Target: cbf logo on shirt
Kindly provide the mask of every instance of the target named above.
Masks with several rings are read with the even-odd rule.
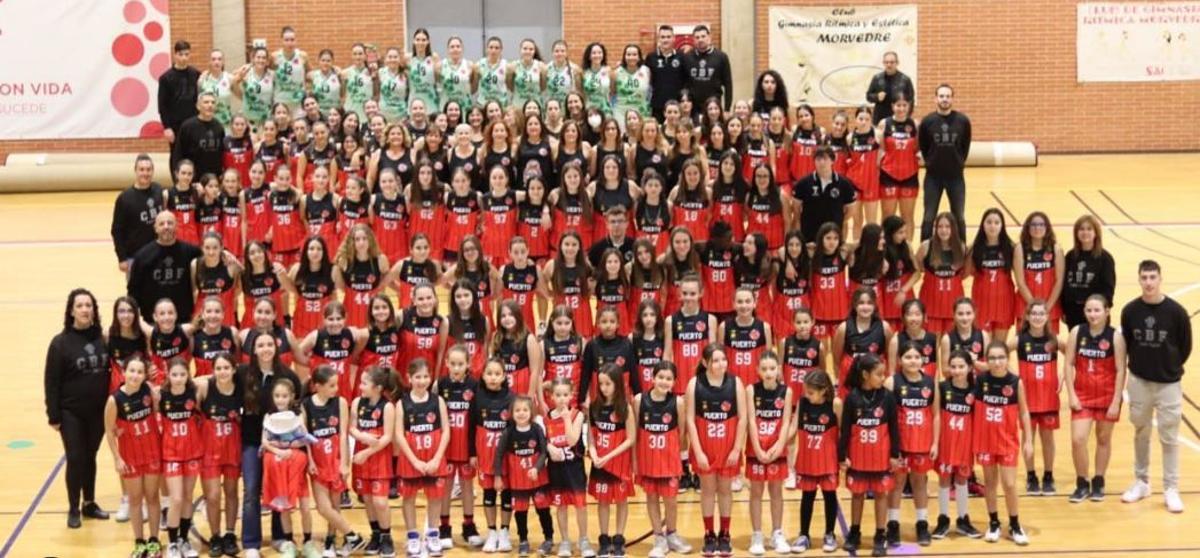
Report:
[[[1138,328],[1133,330],[1133,337],[1141,345],[1152,348],[1160,348],[1166,340],[1168,335],[1168,331],[1164,329],[1155,329],[1156,319],[1154,316],[1147,316],[1144,321],[1144,328]]]
[[[715,72],[715,70],[707,65],[707,61],[703,59],[699,59],[698,67],[690,69],[691,78],[701,81],[707,81],[711,80]]]
[[[82,374],[98,374],[107,371],[106,365],[108,358],[102,347],[99,351],[94,343],[89,343],[84,346],[84,350],[88,355],[80,357],[75,360],[74,365],[77,371]]]
[[[174,266],[175,262],[172,257],[165,257],[162,261],[160,265],[153,271],[152,276],[155,282],[165,285],[173,285],[178,283],[187,276],[187,270],[185,266],[177,267]]]

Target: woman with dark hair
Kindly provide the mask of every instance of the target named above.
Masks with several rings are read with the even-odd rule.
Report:
[[[769,118],[771,110],[778,107],[786,113],[789,109],[788,95],[785,83],[781,75],[773,69],[769,69],[759,75],[755,86],[752,107],[752,111],[761,115],[765,119]]]
[[[613,92],[613,80],[612,71],[608,64],[606,47],[601,43],[593,42],[584,49],[584,56],[581,62],[582,74],[582,87],[588,108],[596,108],[605,116],[609,115],[611,111],[610,103]]]
[[[66,480],[69,504],[67,524],[69,528],[80,528],[82,517],[104,520],[110,517],[95,503],[96,455],[105,433],[103,419],[110,376],[110,365],[95,296],[88,289],[76,288],[68,295],[63,321],[63,330],[50,341],[45,364],[45,402],[48,422],[61,436],[66,456]]]
[[[1093,295],[1100,294],[1110,308],[1116,281],[1113,256],[1103,247],[1101,225],[1095,216],[1087,213],[1076,220],[1073,229],[1074,246],[1065,254],[1064,283],[1060,299],[1064,321],[1070,329],[1086,323],[1084,308],[1087,299]]]

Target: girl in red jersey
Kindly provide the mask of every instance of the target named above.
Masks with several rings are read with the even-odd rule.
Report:
[[[515,301],[505,300],[500,302],[497,312],[497,320],[498,327],[490,342],[490,354],[499,359],[503,366],[507,381],[514,394],[526,395],[535,401],[540,392],[543,379],[543,352],[540,341],[528,328]]]
[[[197,400],[204,417],[201,426],[203,453],[200,475],[202,483],[207,519],[213,535],[209,539],[210,549],[226,553],[237,553],[237,544],[234,532],[238,515],[238,481],[241,474],[241,407],[243,400],[242,385],[235,380],[236,359],[228,352],[224,352],[213,358],[213,375],[207,379],[198,379],[196,383]],[[222,536],[222,496],[225,504],[224,531]]]
[[[971,297],[977,308],[977,323],[980,329],[990,332],[992,338],[1002,340],[1007,339],[1008,329],[1012,324],[1015,316],[1014,311],[1017,297],[1013,280],[1014,258],[1014,246],[1008,235],[1003,213],[998,208],[989,208],[984,213],[967,260],[968,272],[973,277]]]
[[[334,551],[336,532],[344,534],[344,545],[337,550],[348,555],[366,547],[367,541],[356,533],[342,514],[336,498],[346,490],[345,479],[350,470],[349,447],[347,433],[349,421],[349,406],[346,400],[338,395],[339,379],[337,371],[327,366],[314,367],[312,378],[312,394],[304,398],[301,405],[301,413],[306,430],[317,440],[308,447],[308,472],[314,501],[317,511],[328,523],[329,527],[324,544],[325,551]]]
[[[462,246],[468,237],[473,238],[478,242],[480,231],[481,201],[480,194],[473,189],[471,176],[467,170],[461,168],[454,171],[451,180],[451,188],[445,195],[445,229],[442,256],[448,262],[461,257]]]
[[[927,307],[928,329],[936,334],[944,333],[953,326],[953,302],[963,296],[962,278],[964,274],[966,262],[965,252],[962,241],[958,235],[955,218],[950,212],[942,212],[935,217],[933,225],[934,236],[921,243],[916,255],[919,271],[913,277],[923,274],[919,297]]]
[[[786,455],[793,409],[793,393],[782,378],[779,357],[769,349],[759,358],[758,369],[759,381],[745,387],[745,400],[749,405],[749,441],[746,451],[746,475],[750,482],[750,517],[753,531],[749,551],[752,555],[759,556],[765,554],[765,543],[768,542],[777,554],[786,554],[791,550],[783,531],[783,482],[789,472]],[[762,502],[764,489],[769,490],[773,531],[769,541],[764,541],[762,530]]]
[[[880,177],[880,145],[872,124],[871,108],[861,105],[855,112],[853,132],[847,135],[847,161],[845,175],[854,185],[858,192],[856,208],[852,207],[848,213],[855,222],[854,234],[856,238],[866,223],[879,223]]]
[[[684,395],[687,385],[695,375],[697,367],[701,362],[701,353],[706,346],[716,342],[717,338],[718,323],[716,318],[703,310],[700,306],[702,287],[700,277],[694,273],[683,277],[680,282],[680,290],[682,302],[679,310],[667,317],[664,323],[666,352],[663,359],[675,363],[680,381],[675,384],[676,395]]]
[[[236,259],[240,260],[244,249],[243,234],[244,229],[241,202],[242,185],[235,169],[226,169],[222,176],[219,200],[221,208],[221,220],[218,230],[226,247]]]
[[[716,151],[720,156],[718,161],[711,162],[713,219],[726,222],[730,225],[736,242],[744,239],[746,232],[744,213],[746,195],[749,187],[739,168],[740,157],[735,150],[725,150],[724,152]],[[722,130],[717,126],[713,131]]]
[[[106,332],[105,340],[110,363],[109,394],[124,383],[123,373],[127,361],[135,355],[147,359],[148,337],[143,329],[139,308],[136,300],[128,296],[121,296],[116,299],[113,308],[113,320]]]
[[[383,277],[389,268],[389,259],[381,250],[372,231],[364,225],[358,224],[352,231],[338,250],[334,260],[333,278],[336,287],[343,292],[342,299],[347,309],[347,323],[354,327],[361,327],[367,323],[370,299],[378,292],[384,288]]]
[[[661,309],[654,301],[646,300],[637,305],[637,317],[631,337],[637,369],[636,380],[636,387],[633,391],[639,393],[646,392],[653,388],[655,367],[662,361],[665,355],[664,322]]]
[[[820,369],[814,369],[803,378],[803,397],[798,402],[793,431],[798,433],[796,445],[806,449],[797,458],[794,469],[798,477],[798,486],[802,490],[800,535],[792,544],[790,550],[794,553],[804,553],[813,545],[809,535],[817,490],[821,491],[824,504],[824,522],[823,550],[827,553],[837,550],[836,534],[834,530],[839,513],[836,491],[839,471],[837,448],[839,437],[838,427],[842,417],[842,400],[835,397],[834,387],[829,375]]]
[[[473,235],[465,236],[454,251],[448,253],[453,256],[453,261],[441,276],[442,286],[451,288],[456,282],[466,281],[476,292],[475,300],[490,323],[494,312],[492,301],[493,290],[496,288],[493,267],[482,257],[482,247],[477,237]],[[478,366],[472,368],[478,371]]]
[[[299,350],[299,341],[294,335],[291,330],[277,324],[278,318],[278,312],[271,298],[262,298],[257,300],[252,308],[253,323],[249,327],[238,332],[238,338],[241,342],[240,352],[243,362],[249,362],[254,354],[254,341],[260,334],[270,334],[276,341],[277,349],[282,363],[290,367],[294,363],[307,364],[307,358],[303,352]]]
[[[311,182],[313,188],[302,198],[301,207],[301,215],[304,221],[308,237],[320,237],[329,245],[337,245],[339,238],[337,228],[339,219],[338,214],[338,208],[341,204],[340,196],[330,191],[330,177],[328,169],[324,167],[317,167],[313,174]]]
[[[193,337],[195,366],[195,378],[211,375],[216,357],[224,353],[233,353],[237,352],[235,331],[228,326],[223,325],[223,317],[225,313],[225,307],[217,297],[209,297],[203,301],[200,312],[194,321]]]
[[[345,194],[339,201],[337,208],[336,241],[326,245],[335,247],[341,245],[355,225],[362,223],[369,224],[370,214],[370,199],[365,182],[362,178],[352,176],[345,179]]]
[[[169,299],[163,298],[154,305],[153,327],[142,324],[143,331],[149,338],[151,367],[148,382],[154,387],[162,386],[168,371],[168,362],[175,358],[179,358],[190,364],[192,358],[191,354],[192,336],[195,326],[191,323],[178,324],[175,304]]]
[[[128,360],[125,367],[123,384],[109,396],[105,409],[105,427],[107,443],[112,455],[116,471],[122,480],[124,490],[135,513],[130,514],[130,522],[135,539],[133,557],[161,558],[161,547],[157,538],[159,529],[159,483],[162,470],[158,416],[155,412],[158,396],[146,382],[149,366],[145,360],[135,356]],[[145,538],[142,512],[143,507],[151,512],[145,517],[149,524],[149,540]]]
[[[744,397],[744,387],[740,379],[728,373],[728,362],[725,349],[714,342],[704,348],[702,362],[686,389],[687,424],[689,431],[689,439],[694,440],[692,456],[700,479],[701,511],[704,520],[705,536],[703,555],[709,557],[717,555],[726,558],[732,555],[729,527],[732,510],[731,480],[737,477],[746,443],[747,408]],[[716,510],[720,512],[720,531],[714,531],[713,515]]]
[[[301,207],[304,195],[291,184],[292,175],[286,166],[276,170],[275,180],[271,184],[270,191],[267,196],[268,221],[269,225],[265,238],[271,249],[272,261],[288,267],[298,259],[300,247],[305,236],[305,227],[301,217]]]
[[[415,287],[422,284],[436,285],[440,283],[440,264],[430,258],[433,245],[424,233],[415,233],[410,236],[409,256],[395,262],[383,280],[383,284],[394,288],[398,296],[398,306],[404,308],[412,305],[412,292]]]
[[[478,301],[476,286],[466,279],[455,282],[450,291],[451,311],[448,317],[447,340],[448,346],[459,346],[467,352],[470,375],[477,380],[483,369],[492,328],[489,320],[485,316]]]
[[[718,330],[717,337],[726,348],[730,360],[729,365],[730,372],[742,380],[743,385],[753,386],[761,373],[760,358],[774,345],[771,326],[755,315],[755,306],[754,293],[748,289],[740,288],[734,294],[735,315],[721,323]]]
[[[837,110],[834,114],[831,121],[831,127],[828,132],[822,136],[823,145],[830,147],[834,152],[833,170],[837,174],[845,176],[847,174],[850,156],[849,151],[849,115],[843,110]],[[853,213],[853,207],[849,213]]]
[[[820,341],[811,335],[814,322],[810,309],[802,307],[793,312],[793,333],[780,339],[776,354],[781,356],[783,369],[782,375],[783,381],[796,397],[793,402],[799,402],[799,395],[804,393],[807,375],[818,370],[823,371],[824,361]],[[792,432],[786,435],[789,442],[787,460],[789,473],[783,487],[791,491],[797,487],[796,467],[798,447],[795,443],[796,422],[791,422]]]
[[[975,358],[972,353],[962,349],[955,349],[948,358],[949,377],[939,383],[938,392],[940,399],[939,429],[936,462],[939,479],[939,517],[931,536],[935,539],[945,539],[950,530],[949,502],[952,482],[955,490],[956,517],[955,528],[958,534],[977,539],[982,535],[971,523],[968,513],[968,480],[971,475],[974,462],[972,444],[975,398],[973,394],[973,381],[976,374],[974,366]]]
[[[550,504],[557,508],[557,518],[562,540],[558,552],[569,551],[571,547],[568,528],[569,510],[574,508],[578,531],[577,541],[586,541],[588,537],[587,491],[588,483],[583,461],[584,456],[583,433],[585,414],[575,406],[577,389],[570,379],[558,378],[551,381],[550,391],[553,399],[553,405],[549,411],[538,418],[545,429],[547,440],[549,488]],[[539,549],[543,555],[549,555],[553,549],[548,538]]]
[[[223,140],[223,162],[222,167],[235,172],[240,184],[249,184],[249,168],[254,158],[254,146],[248,119],[242,113],[232,116],[229,126],[230,133]]]
[[[1107,301],[1102,294],[1093,294],[1086,300],[1083,311],[1088,323],[1077,326],[1070,332],[1065,353],[1064,377],[1071,409],[1072,454],[1077,476],[1075,490],[1069,499],[1074,504],[1089,498],[1094,501],[1102,501],[1104,494],[1105,476],[1112,450],[1111,443],[1113,427],[1119,418],[1126,372],[1125,365],[1126,346],[1122,335],[1116,335],[1113,328],[1108,325],[1109,314]],[[1094,422],[1096,433],[1095,475],[1088,481],[1087,441]]]
[[[479,548],[484,542],[474,525],[474,497],[475,455],[477,451],[472,431],[475,426],[471,419],[474,414],[475,399],[479,389],[479,380],[472,374],[470,353],[464,345],[456,344],[447,349],[446,360],[447,374],[437,379],[434,390],[445,403],[447,410],[447,437],[449,441],[445,454],[447,465],[446,482],[460,485],[463,510],[462,537],[470,548]],[[451,491],[446,490],[441,503],[439,521],[439,534],[442,550],[449,550],[453,545],[450,518]]]
[[[813,255],[810,297],[814,316],[817,321],[813,334],[824,341],[828,339],[834,334],[835,330],[848,314],[847,302],[849,298],[846,270],[848,261],[841,231],[842,227],[841,223],[825,223],[818,229],[816,253]]]
[[[524,193],[516,192],[509,186],[510,175],[505,167],[497,165],[487,171],[489,189],[482,197],[481,239],[484,247],[484,257],[494,266],[499,266],[504,263],[510,240],[518,235],[518,205],[524,198]]]
[[[999,541],[1001,534],[1001,524],[998,513],[997,498],[998,487],[1003,486],[1006,507],[1009,517],[1009,535],[1017,545],[1027,545],[1030,540],[1020,525],[1018,515],[1018,496],[1015,486],[1018,454],[1032,452],[1032,432],[1024,380],[1008,370],[1008,356],[1011,349],[1002,341],[993,340],[987,349],[988,373],[981,375],[973,388],[974,408],[973,423],[975,460],[983,467],[986,505],[989,516],[989,526],[983,540],[993,543]]]
[[[837,327],[833,338],[831,354],[838,368],[838,396],[843,398],[849,395],[851,386],[850,381],[850,372],[854,359],[865,354],[873,354],[882,361],[886,354],[887,342],[892,333],[890,326],[879,318],[873,290],[868,289],[859,289],[852,294],[851,303],[854,313]]]
[[[532,176],[525,182],[525,199],[518,204],[518,219],[517,234],[527,240],[530,246],[530,256],[536,261],[543,261],[549,257],[551,252],[549,243],[551,218],[549,209],[545,202],[546,190],[545,180],[540,176]]]
[[[578,388],[584,381],[584,361],[585,343],[575,330],[572,313],[569,308],[560,305],[554,308],[548,320],[550,324],[544,339],[545,383],[551,383],[557,380],[566,380],[572,387],[571,407],[582,406],[584,400],[579,397]],[[555,405],[552,390],[542,389],[542,397],[538,400],[542,413],[552,409]]]
[[[705,183],[700,163],[694,160],[686,161],[680,171],[680,183],[669,193],[668,200],[672,208],[671,222],[677,227],[685,227],[695,241],[702,242],[708,239],[712,208],[712,197]]]
[[[775,179],[772,169],[764,165],[755,166],[752,182],[745,199],[746,227],[746,235],[759,233],[765,236],[768,248],[774,251],[784,247],[784,231],[792,228],[793,219],[792,210],[794,203],[789,193],[782,191]]]
[[[1063,381],[1058,372],[1058,355],[1063,349],[1050,327],[1048,304],[1039,298],[1026,305],[1021,327],[1016,337],[1008,340],[1009,351],[1017,351],[1018,367],[1017,373],[1022,379],[1022,383],[1028,398],[1026,402],[1031,424],[1041,443],[1045,470],[1040,487],[1036,473],[1032,437],[1030,447],[1024,454],[1027,477],[1027,493],[1036,496],[1057,494],[1052,472],[1056,449],[1054,437],[1054,431],[1059,429],[1060,393],[1063,387]]]
[[[207,297],[216,297],[229,311],[223,316],[222,323],[228,326],[237,325],[235,298],[237,282],[242,272],[242,267],[231,253],[224,250],[220,234],[216,232],[206,232],[201,245],[202,257],[191,261],[191,277],[196,307],[200,307]]]
[[[195,245],[199,244],[200,235],[198,226],[196,222],[196,205],[198,194],[192,183],[196,179],[194,164],[189,159],[184,159],[177,162],[174,174],[174,184],[163,192],[165,209],[174,213],[177,219],[176,232],[176,240]]]
[[[914,230],[914,210],[918,189],[918,156],[917,125],[911,117],[911,100],[902,95],[897,95],[892,103],[893,115],[879,122],[876,126],[875,133],[876,139],[883,153],[879,165],[880,169],[879,178],[882,201],[882,215],[886,217],[896,215],[898,205],[899,215],[908,230]]]
[[[565,305],[573,311],[577,331],[585,338],[590,338],[594,331],[594,321],[592,317],[590,288],[593,277],[593,272],[584,254],[580,237],[576,234],[568,232],[561,239],[556,256],[543,269],[541,291],[543,296],[553,300],[554,306]]]
[[[442,250],[445,244],[445,228],[446,222],[445,209],[443,205],[445,185],[439,181],[433,164],[428,160],[423,160],[418,164],[414,182],[405,186],[403,198],[408,201],[409,229],[410,238],[422,233],[428,239],[430,246],[429,257],[438,262],[443,260]]]
[[[593,207],[591,198],[587,192],[583,168],[576,161],[565,165],[560,172],[561,185],[549,194],[547,204],[553,209],[551,237],[551,248],[555,249],[561,241],[562,236],[568,232],[577,232],[585,245],[590,246],[595,238],[593,227],[596,212]]]
[[[785,337],[794,334],[793,319],[795,311],[801,308],[810,308],[809,292],[812,258],[804,243],[803,237],[799,231],[789,231],[785,237],[785,243],[778,262],[772,285],[772,311],[766,314],[771,317],[771,324],[778,337]]]
[[[355,441],[351,470],[354,490],[363,498],[367,516],[372,526],[371,546],[377,546],[381,555],[394,555],[394,545],[391,535],[391,515],[388,496],[390,482],[393,477],[393,457],[391,448],[395,430],[395,407],[383,394],[393,392],[392,377],[393,372],[386,368],[372,367],[361,375],[359,390],[360,394],[351,405],[351,425],[349,434]]]
[[[887,356],[887,362],[889,366],[889,375],[903,370],[904,364],[901,357],[905,346],[911,343],[915,343],[921,356],[921,368],[923,373],[936,381],[942,378],[938,373],[941,361],[937,351],[939,345],[938,336],[926,329],[926,313],[924,303],[919,300],[915,299],[905,302],[902,308],[902,313],[904,317],[904,328],[898,331],[889,340]]]
[[[656,173],[648,173],[642,183],[643,196],[638,200],[633,212],[635,232],[638,240],[644,239],[652,245],[656,253],[665,251],[668,243],[668,234],[671,227],[671,214],[665,197],[664,178]]]
[[[842,468],[846,470],[846,485],[852,494],[850,526],[843,548],[852,553],[856,553],[861,543],[861,526],[866,492],[874,493],[874,509],[875,529],[872,556],[885,556],[888,551],[884,528],[887,516],[888,499],[884,497],[894,489],[894,480],[891,471],[901,468],[900,437],[896,402],[892,392],[885,388],[886,368],[882,360],[874,354],[855,356],[847,380],[851,390],[844,404],[838,442],[838,457]]]
[[[786,107],[778,106],[771,109],[767,117],[766,134],[774,146],[774,165],[773,170],[780,184],[791,184],[794,180],[791,173],[792,166],[791,159],[791,142],[788,127]]]
[[[421,555],[422,543],[419,534],[420,524],[431,526],[424,538],[424,548],[432,557],[442,554],[439,531],[431,527],[440,517],[440,505],[447,488],[448,469],[445,455],[451,439],[442,428],[449,426],[448,410],[445,401],[435,392],[431,392],[432,370],[430,363],[421,357],[409,362],[406,373],[412,389],[399,398],[396,423],[396,444],[400,453],[396,473],[400,480],[400,491],[403,498],[403,511],[408,532],[407,552],[409,556]],[[421,492],[425,494],[427,505],[425,522],[417,523],[416,498]]]
[[[939,366],[943,373],[943,379],[948,378],[950,373],[948,359],[952,352],[962,350],[968,352],[972,357],[972,367],[976,373],[983,374],[986,370],[986,360],[984,352],[991,339],[987,331],[981,330],[975,327],[976,319],[975,305],[972,299],[964,297],[957,300],[954,305],[955,326],[940,337],[937,353],[939,357]]]
[[[293,540],[293,525],[291,513],[299,508],[305,555],[318,552],[311,538],[311,511],[313,504],[305,473],[310,462],[306,449],[316,440],[306,430],[303,419],[298,415],[299,405],[294,384],[286,379],[280,379],[271,384],[272,411],[264,415],[262,442],[262,506],[278,513],[284,536],[280,553],[286,555],[298,554],[298,550]]]
[[[370,367],[375,366],[395,370],[399,356],[400,346],[400,337],[396,315],[391,299],[384,293],[379,293],[371,297],[369,304],[371,319],[366,331],[367,339],[359,358],[358,370],[363,371]]]
[[[241,323],[242,328],[253,327],[255,318],[252,310],[259,299],[269,298],[278,309],[286,309],[284,294],[294,290],[285,266],[280,263],[274,262],[265,244],[252,240],[246,245],[245,258],[246,265],[241,276],[242,304],[243,311]],[[276,325],[282,325],[284,320],[283,311],[277,317]]]
[[[864,226],[860,233],[859,243],[851,249],[850,256],[851,263],[848,268],[849,286],[852,292],[862,287],[866,287],[875,290],[877,300],[881,300],[883,296],[883,277],[887,270],[887,263],[885,255],[886,247],[886,240],[881,226],[873,222]]]
[[[285,143],[280,136],[280,131],[277,124],[272,120],[267,120],[260,125],[259,132],[260,140],[256,148],[254,156],[256,162],[262,163],[264,168],[264,180],[269,183],[274,181],[277,169],[288,164],[288,151]],[[253,172],[250,177],[253,183]]]
[[[211,173],[205,173],[201,178],[198,185],[199,189],[197,200],[196,215],[196,220],[198,231],[202,239],[205,234],[210,232],[219,233],[221,228],[221,184],[218,176]]]
[[[389,168],[383,170],[380,174],[378,191],[373,195],[370,214],[371,229],[378,242],[380,251],[391,261],[398,261],[408,255],[408,224],[409,220],[398,176],[395,170]],[[354,234],[353,228],[350,235]]]
[[[666,297],[663,306],[665,315],[670,315],[679,310],[681,305],[681,287],[684,277],[690,274],[696,274],[698,279],[701,268],[698,254],[694,245],[691,233],[685,227],[677,226],[671,231],[669,251],[662,255],[659,262],[666,272]]]
[[[907,482],[911,487],[917,519],[915,529],[918,546],[928,546],[932,539],[928,521],[927,473],[933,469],[939,450],[940,423],[937,419],[940,413],[940,395],[937,389],[938,378],[927,373],[925,369],[925,344],[905,340],[896,351],[900,363],[899,372],[886,379],[884,388],[892,392],[897,405],[901,452],[900,467],[894,470],[896,486],[901,487]],[[886,539],[889,547],[896,548],[900,542],[900,504],[903,490],[893,490],[889,497]]]
[[[432,284],[426,283],[417,286],[413,291],[413,305],[402,312],[399,320],[400,352],[397,371],[407,371],[411,363],[423,359],[433,370],[441,370],[448,332],[448,321],[438,313],[438,304],[437,295]],[[406,389],[410,380],[405,376],[400,378],[400,386]]]
[[[633,412],[637,423],[635,460],[637,482],[645,491],[648,517],[655,535],[653,548],[648,555],[654,558],[665,558],[668,552],[691,553],[692,547],[677,533],[677,497],[679,478],[685,474],[681,461],[673,458],[686,446],[685,429],[681,424],[681,418],[687,416],[684,398],[677,395],[674,385],[676,380],[676,364],[664,359],[655,366],[653,388],[636,396],[633,403]]]
[[[158,409],[162,432],[162,443],[163,474],[169,500],[167,519],[168,543],[168,554],[186,554],[193,549],[187,539],[193,512],[192,498],[196,481],[199,475],[204,448],[202,441],[202,416],[196,402],[196,389],[190,378],[189,362],[176,356],[168,364],[166,381],[159,396]]]
[[[633,308],[632,290],[622,260],[620,252],[614,248],[609,248],[601,255],[601,265],[596,277],[594,290],[598,309],[610,306],[616,309],[618,316],[618,323],[617,334],[621,336],[628,336],[632,329],[632,323],[631,312]],[[597,314],[597,323],[600,316]]]
[[[624,533],[628,516],[628,499],[633,493],[633,448],[637,434],[637,417],[629,405],[625,390],[621,388],[621,369],[613,363],[602,368],[597,377],[597,398],[589,408],[588,451],[592,465],[588,483],[588,494],[596,499],[600,530],[599,541],[600,555],[612,556],[616,549],[624,550]],[[581,555],[595,555],[586,536],[579,536],[579,548]],[[615,504],[615,534],[610,536],[609,513]]]
[[[242,218],[242,227],[240,237],[245,244],[254,241],[265,242],[267,234],[270,228],[270,215],[268,207],[268,201],[270,186],[266,176],[266,165],[260,160],[255,160],[250,167],[249,174],[250,180],[240,195],[239,212]]]
[[[824,129],[815,123],[815,114],[813,108],[806,104],[801,104],[796,108],[795,117],[796,126],[792,133],[791,142],[790,174],[793,180],[798,180],[815,172],[815,165],[813,157],[817,147],[824,144]]]
[[[635,309],[646,301],[651,301],[660,306],[665,302],[666,270],[661,266],[657,257],[657,248],[646,239],[638,239],[634,244],[634,259],[626,264],[626,271],[631,289],[630,306]]]
[[[516,396],[510,407],[511,420],[501,434],[492,464],[493,471],[501,473],[495,477],[493,486],[495,490],[502,490],[510,494],[519,540],[519,555],[528,556],[530,552],[530,544],[528,538],[528,508],[532,500],[542,525],[544,541],[553,542],[553,527],[548,507],[547,489],[548,479],[548,443],[546,434],[542,426],[534,421],[534,400],[530,397]],[[512,550],[504,550],[504,539],[497,543],[497,551],[504,553]],[[507,533],[502,531],[502,537],[506,537]]]
[[[498,357],[493,356],[486,363],[481,376],[481,382],[470,410],[469,423],[472,429],[472,447],[476,452],[470,459],[470,464],[478,470],[480,485],[483,491],[483,506],[489,532],[482,549],[485,553],[494,553],[500,548],[508,548],[504,552],[511,551],[508,528],[512,510],[511,495],[507,490],[496,488],[497,480],[502,474],[503,468],[493,468],[498,452],[500,438],[508,426],[511,415],[510,406],[515,396],[510,390],[505,371],[505,366]],[[502,493],[500,501],[499,524],[503,527],[497,528],[497,493]]]
[[[1064,257],[1062,249],[1057,243],[1054,231],[1047,215],[1039,211],[1035,211],[1026,218],[1022,226],[1019,244],[1013,247],[1013,267],[1015,271],[1017,294],[1015,310],[1020,327],[1020,318],[1026,314],[1026,307],[1035,300],[1042,300],[1047,304],[1049,329],[1056,335],[1058,332],[1062,314],[1060,300],[1064,277]]]
[[[344,184],[332,184],[339,175],[337,151],[337,147],[332,140],[329,126],[321,120],[311,123],[311,130],[312,140],[304,150],[298,154],[296,168],[298,177],[303,177],[302,185],[306,193],[311,192],[315,186],[316,169],[322,168],[326,170],[329,183],[330,191],[340,192]]]
[[[765,123],[762,115],[756,113],[748,116],[746,123],[746,131],[741,142],[741,169],[744,179],[748,182],[752,182],[754,178],[754,169],[760,165],[765,165],[773,171],[776,162],[775,155],[775,145],[765,133]]]
[[[702,305],[705,311],[712,313],[721,321],[733,316],[733,295],[736,285],[734,262],[741,252],[741,245],[733,243],[731,231],[726,223],[718,221],[710,226],[708,241],[697,243],[696,248],[701,266],[701,274],[704,280],[704,291],[706,295]]]
[[[908,239],[910,230],[901,218],[893,215],[884,218],[882,228],[885,241],[884,254],[886,269],[881,280],[882,286],[879,290],[880,316],[895,330],[902,328],[901,307],[905,301],[915,298],[912,289],[919,277],[915,273],[917,268]]]
[[[314,369],[320,366],[329,366],[338,374],[339,394],[342,398],[352,399],[357,382],[356,377],[358,371],[355,365],[367,339],[366,330],[347,327],[345,306],[336,300],[328,303],[322,311],[323,325],[307,334],[299,344],[299,350],[308,356],[309,366]]]
[[[334,297],[335,289],[332,273],[332,264],[328,255],[328,246],[321,237],[309,237],[304,244],[302,259],[289,269],[288,276],[297,293],[292,323],[293,332],[302,339],[319,326],[323,310]]]
[[[535,301],[541,314],[545,315],[546,303],[540,286],[543,282],[538,267],[529,257],[528,243],[521,237],[513,237],[509,242],[507,263],[500,266],[493,266],[493,282],[497,283],[501,291],[502,299],[515,301],[526,324],[537,324],[534,314]],[[494,315],[490,308],[485,308],[491,320]],[[498,303],[494,312],[500,311]]]

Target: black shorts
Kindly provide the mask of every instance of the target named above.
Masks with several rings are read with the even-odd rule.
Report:
[[[881,187],[919,188],[918,174],[915,174],[906,179],[899,180],[890,176],[886,171],[880,170],[880,183]]]
[[[587,479],[582,460],[575,459],[567,462],[559,462],[549,461],[548,466],[549,482],[547,488],[557,491],[586,491],[587,485]]]

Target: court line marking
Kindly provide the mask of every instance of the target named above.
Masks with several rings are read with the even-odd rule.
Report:
[[[0,558],[7,556],[9,552],[23,530],[41,502],[59,472],[64,466],[66,457],[64,453],[58,461],[23,514],[2,548],[0,548]]]
[[[1142,224],[1139,220],[1134,217],[1121,206],[1102,189],[1097,192],[1123,215],[1134,224]],[[1172,242],[1183,246],[1193,250],[1200,250],[1193,244],[1187,243],[1165,234],[1146,224],[1145,230],[1150,233]]]
[[[1087,211],[1099,221],[1102,226],[1109,229],[1112,235],[1116,238],[1149,252],[1155,253],[1190,265],[1200,267],[1200,263],[1179,257],[1169,253],[1161,251],[1149,246],[1128,239],[1124,237],[1114,228],[1108,225],[1104,218],[1083,199],[1074,189],[1068,191]],[[993,192],[993,197],[999,199]],[[1145,228],[1144,224],[1138,227]]]

